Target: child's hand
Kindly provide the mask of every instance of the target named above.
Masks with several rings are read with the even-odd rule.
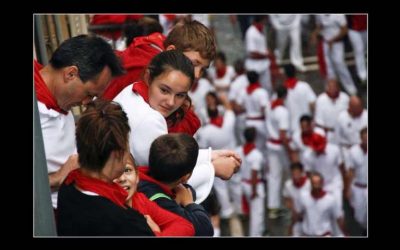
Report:
[[[160,231],[161,231],[159,226],[153,221],[150,215],[144,215],[144,216],[146,219],[147,223],[153,232],[156,232],[160,233]]]
[[[174,189],[175,191],[176,196],[175,200],[176,202],[184,207],[194,202],[192,193],[190,189],[191,188],[187,188],[181,184],[180,184]]]

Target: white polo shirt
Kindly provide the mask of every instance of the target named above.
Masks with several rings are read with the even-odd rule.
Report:
[[[286,107],[282,106],[279,106],[273,109],[269,108],[268,114],[268,118],[266,119],[267,135],[268,133],[270,139],[277,140],[281,139],[280,138],[280,130],[284,130],[288,132],[289,128],[289,113]],[[274,143],[268,140],[266,144],[268,149],[277,150],[284,150],[284,148],[282,144],[280,144]],[[289,134],[286,135],[289,136]]]
[[[241,97],[239,98],[239,102],[241,102],[237,104],[243,105],[246,110],[246,117],[249,118],[259,117],[264,116],[264,113],[262,113],[262,107],[264,107],[265,108],[269,106],[269,96],[267,90],[266,90],[262,88],[259,88],[255,90],[249,95],[246,90],[241,93]]]
[[[299,204],[299,210],[303,213],[302,230],[305,235],[316,236],[321,236],[328,232],[333,233],[333,223],[336,223],[336,220],[343,216],[342,210],[336,202],[334,198],[331,194],[327,193],[322,197],[318,199],[314,199],[311,194],[311,192],[305,192],[301,194],[301,198]]]
[[[266,34],[260,32],[254,25],[251,25],[247,30],[245,36],[245,42],[246,52],[249,56],[250,52],[258,52],[262,54],[267,54],[268,51],[267,48]],[[263,71],[268,69],[269,65],[270,64],[269,59],[262,59],[254,60],[256,59],[247,58],[245,61],[245,67],[247,70],[251,70],[255,71],[259,73]]]
[[[238,98],[240,97],[241,93],[246,91],[246,89],[249,84],[249,82],[246,74],[242,74],[242,75],[237,76],[233,82],[232,83],[229,91],[228,98],[231,101],[235,101],[236,103],[240,103],[240,99],[238,102]]]
[[[64,163],[68,160],[69,156],[76,153],[75,130],[75,123],[72,112],[70,110],[67,115],[62,114],[52,109],[47,109],[46,105],[38,101],[38,108],[42,132],[48,173],[49,174],[57,172]],[[54,208],[57,208],[57,203],[58,191],[52,191],[51,194],[52,204]]]
[[[325,92],[318,96],[315,106],[315,122],[319,125],[333,129],[334,129],[339,115],[342,111],[348,108],[349,101],[349,97],[345,92],[340,92],[339,96],[333,101]],[[332,138],[328,138],[332,143]]]
[[[288,88],[287,96],[285,101],[285,105],[289,111],[290,119],[290,127],[292,132],[296,131],[296,130],[300,129],[300,119],[302,115],[311,115],[312,113],[310,107],[310,103],[316,102],[316,96],[314,92],[311,88],[308,83],[299,80],[296,85],[293,89]]]
[[[148,163],[150,147],[153,141],[160,136],[168,133],[167,125],[165,119],[160,113],[149,106],[140,95],[132,92],[132,84],[129,85],[115,97],[113,101],[118,102],[127,114],[129,123],[131,130],[129,139],[130,150],[138,165],[148,166]],[[211,189],[214,179],[215,171],[213,166],[211,163],[211,150],[200,150],[196,165],[192,175],[188,183],[195,188],[197,196],[196,204],[202,202],[208,195]]]
[[[257,178],[261,179],[262,178],[261,171],[263,167],[264,162],[262,153],[256,148],[255,148],[246,155],[244,155],[243,148],[243,146],[241,146],[236,148],[236,152],[241,156],[242,160],[242,164],[240,170],[240,176],[241,174],[243,180],[251,180],[252,176],[252,170],[258,171],[257,172]]]
[[[347,110],[342,111],[338,116],[336,125],[335,130],[336,138],[339,144],[346,145],[352,145],[361,143],[360,135],[360,131],[365,127],[367,127],[368,123],[368,112],[364,109],[362,113],[359,117],[354,118],[349,114]]]
[[[233,149],[235,146],[234,128],[235,120],[235,116],[232,110],[226,110],[223,116],[223,123],[222,127],[218,127],[215,125],[210,123],[200,128],[196,135],[199,146],[203,148],[210,147],[214,149]]]
[[[316,22],[322,26],[321,33],[325,41],[329,41],[330,40],[339,34],[341,27],[346,26],[347,22],[344,14],[318,14],[320,15],[316,15]]]
[[[353,182],[361,184],[367,184],[368,182],[368,153],[364,153],[362,149],[360,144],[356,144],[358,145],[353,145],[351,149],[350,150],[350,164],[349,168],[354,169],[355,173],[354,179]]]

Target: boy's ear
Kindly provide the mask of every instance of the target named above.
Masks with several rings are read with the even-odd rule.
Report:
[[[171,50],[175,50],[176,49],[175,45],[169,45],[166,49],[166,51]]]
[[[180,178],[180,183],[186,184],[190,178],[192,174],[193,173],[189,173],[185,175]]]

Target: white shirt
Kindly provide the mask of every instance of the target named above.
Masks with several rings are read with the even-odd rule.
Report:
[[[245,36],[245,40],[246,52],[249,56],[250,52],[257,52],[263,54],[267,54],[268,50],[267,49],[267,43],[265,34],[260,32],[254,25],[251,25],[247,30]],[[270,64],[268,59],[260,59],[254,60],[256,59],[247,58],[245,61],[245,66],[247,70],[253,70],[259,73],[262,71],[267,70]]]
[[[339,115],[341,111],[348,109],[349,100],[349,96],[344,92],[340,92],[339,96],[334,101],[324,92],[318,96],[315,106],[315,120],[316,124],[333,129],[334,129]],[[334,141],[334,138],[328,136],[328,140],[331,142]]]
[[[350,164],[349,168],[354,169],[355,173],[354,179],[353,182],[361,184],[367,184],[368,182],[368,153],[364,153],[362,149],[360,144],[358,144],[351,147],[350,152]]]
[[[336,202],[334,198],[331,194],[327,193],[319,199],[315,199],[311,196],[311,192],[305,192],[301,194],[301,199],[299,203],[300,210],[303,214],[302,230],[304,234],[308,235],[321,236],[328,232],[333,233],[332,223],[336,223],[336,220],[342,217],[342,210]]]
[[[292,150],[299,151],[300,162],[301,161],[302,163],[304,158],[304,153],[309,147],[303,143],[302,137],[301,134],[301,130],[298,130],[294,132],[295,133],[291,136],[291,140],[289,144],[289,145]]]
[[[160,113],[149,106],[140,95],[133,92],[130,84],[114,98],[114,101],[119,103],[127,114],[129,123],[131,130],[129,143],[131,152],[139,166],[141,165],[148,166],[148,163],[150,147],[153,141],[160,136],[168,133],[167,125],[165,119]],[[211,190],[215,173],[214,167],[211,163],[211,150],[200,150],[196,165],[192,175],[188,183],[195,188],[197,196],[196,204],[202,202],[208,195]]]
[[[338,146],[334,144],[327,143],[325,150],[325,154],[317,155],[314,151],[309,148],[304,152],[304,169],[307,171],[317,171],[323,176],[325,185],[326,186],[330,184],[334,181],[341,181],[341,175],[339,165],[343,163],[343,159]]]
[[[271,22],[273,26],[276,30],[288,30],[301,27],[300,26],[301,20],[301,15],[297,14],[273,14],[269,15]]]
[[[320,24],[322,28],[321,30],[321,34],[326,42],[330,40],[339,34],[341,27],[346,26],[347,26],[347,22],[344,14],[319,14],[321,15],[316,15],[316,18],[317,24]]]
[[[237,103],[241,103],[238,100],[241,94],[239,93],[245,92],[247,87],[249,83],[246,73],[241,75],[237,76],[233,82],[232,83],[229,91],[228,98],[230,101],[234,101]]]
[[[355,118],[350,115],[347,110],[342,111],[337,118],[337,122],[335,128],[336,138],[339,144],[348,145],[352,145],[361,143],[360,135],[360,131],[365,127],[367,127],[368,123],[368,115],[367,110],[364,109],[362,113],[359,117]]]
[[[255,90],[249,95],[246,90],[241,93],[240,101],[241,102],[237,104],[244,106],[246,110],[246,115],[248,118],[252,118],[264,116],[264,112],[262,112],[269,104],[269,96],[267,90],[266,90],[262,88],[259,88]]]
[[[229,87],[232,81],[236,74],[234,69],[231,65],[227,65],[226,71],[223,77],[219,78],[217,78],[216,68],[214,67],[210,68],[209,72],[208,70],[209,75],[212,80],[215,87],[218,88],[225,88]]]
[[[232,110],[226,110],[224,115],[222,127],[218,127],[215,125],[210,123],[199,129],[198,133],[196,135],[199,146],[203,148],[210,147],[214,149],[231,149],[235,147],[234,127],[235,121],[235,116]]]
[[[216,90],[214,88],[209,81],[205,78],[200,78],[198,82],[198,85],[195,91],[189,90],[188,94],[192,101],[192,105],[194,106],[194,111],[199,117],[201,113],[201,109],[206,106],[206,94],[211,91],[212,91]]]
[[[241,146],[236,148],[236,152],[241,156],[242,160],[242,164],[240,170],[240,175],[242,176],[242,180],[251,180],[252,176],[252,170],[258,171],[257,172],[257,178],[260,179],[262,178],[261,173],[262,167],[263,169],[263,164],[264,162],[262,153],[256,148],[255,148],[246,155],[244,155],[243,148],[243,146]]]
[[[280,140],[280,131],[283,130],[288,131],[289,129],[289,113],[285,106],[279,106],[273,109],[269,109],[266,121],[267,133],[268,134],[270,139],[276,140]],[[268,149],[277,150],[283,150],[284,148],[282,144],[273,143],[269,141],[268,140],[266,144],[268,148]]]
[[[285,105],[289,110],[291,130],[293,132],[300,129],[300,119],[302,115],[311,115],[312,113],[310,107],[310,103],[315,102],[316,96],[314,92],[311,88],[308,83],[299,80],[296,85],[293,89],[288,89],[287,98],[286,96]]]
[[[49,174],[57,172],[64,163],[68,160],[69,156],[76,153],[75,130],[75,122],[71,111],[69,111],[67,115],[62,114],[52,109],[47,109],[46,105],[38,101],[38,108],[42,132],[48,173]],[[51,196],[53,208],[57,208],[57,203],[58,191],[52,191]]]
[[[286,180],[284,186],[282,195],[284,197],[292,199],[295,211],[299,212],[301,196],[301,193],[305,192],[309,193],[311,190],[311,184],[309,179],[307,178],[304,184],[299,188],[297,188],[294,184],[292,179],[290,178],[291,179]]]

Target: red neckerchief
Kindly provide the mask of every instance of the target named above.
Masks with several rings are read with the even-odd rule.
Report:
[[[221,67],[223,68],[217,69],[216,70],[216,75],[217,79],[221,79],[220,78],[224,77],[225,73],[226,75],[227,67],[225,66]]]
[[[302,176],[304,177],[301,177],[299,181],[296,181],[292,178],[293,183],[296,188],[301,188],[306,182],[308,178],[307,176]]]
[[[210,119],[210,123],[220,128],[222,127],[223,123],[223,116],[218,116]]]
[[[183,118],[183,119],[178,122],[174,125],[172,126],[168,126],[168,133],[185,133],[190,135],[193,136],[201,126],[201,124],[200,120],[197,115],[196,115],[192,109],[187,109]]]
[[[294,77],[290,77],[288,78],[287,78],[284,84],[284,85],[287,89],[291,89],[295,88],[296,84],[297,86],[298,79]]]
[[[364,147],[363,144],[360,144],[361,149],[363,150],[364,154],[367,154],[367,146]]]
[[[306,133],[302,132],[301,134],[301,138],[304,145],[310,146],[312,141],[312,133]]]
[[[34,81],[36,94],[38,101],[43,102],[41,103],[45,104],[48,109],[52,109],[62,114],[67,115],[68,113],[60,108],[56,101],[54,97],[51,93],[41,76],[40,71],[43,67],[41,64],[39,64],[35,59],[34,64]]]
[[[327,191],[325,191],[321,189],[322,190],[319,190],[316,192],[312,190],[311,193],[312,197],[317,200],[318,199],[319,199],[325,196],[326,192]]]
[[[337,101],[335,100],[339,97],[340,93],[338,90],[337,94],[333,95],[326,91],[327,96],[330,98],[334,101]]]
[[[264,24],[262,23],[254,23],[253,25],[255,26],[260,33],[264,33]]]
[[[245,156],[249,154],[255,147],[256,149],[256,147],[255,143],[245,143],[243,146],[243,152]]]
[[[176,18],[176,14],[164,14],[164,16],[169,22],[170,20],[170,22],[175,20]]]
[[[147,102],[145,103],[149,103],[149,96],[148,92],[149,92],[148,86],[144,81],[140,81],[135,83],[134,82],[132,90],[136,93],[143,97],[143,99]]]
[[[258,82],[254,83],[252,83],[248,85],[247,89],[246,89],[248,94],[251,95],[256,89],[261,88],[261,84]]]
[[[284,106],[284,99],[280,98],[277,99],[276,98],[273,102],[272,100],[271,108],[272,110],[279,106]]]
[[[173,199],[175,198],[175,194],[172,191],[167,185],[156,180],[150,176],[147,175],[149,170],[149,167],[145,166],[139,166],[138,168],[140,180],[147,181],[155,184],[159,186],[165,194],[173,198]]]
[[[87,176],[82,173],[80,169],[76,169],[71,171],[65,180],[65,184],[68,185],[74,182],[76,186],[80,189],[84,191],[88,191],[93,192],[99,195],[108,199],[117,205],[125,208],[125,201],[129,193],[116,183],[108,183],[104,181]]]
[[[315,133],[313,133],[312,136],[311,144],[310,146],[313,150],[319,154],[321,154],[325,153],[325,150],[327,143],[326,137],[323,136],[319,134]]]

